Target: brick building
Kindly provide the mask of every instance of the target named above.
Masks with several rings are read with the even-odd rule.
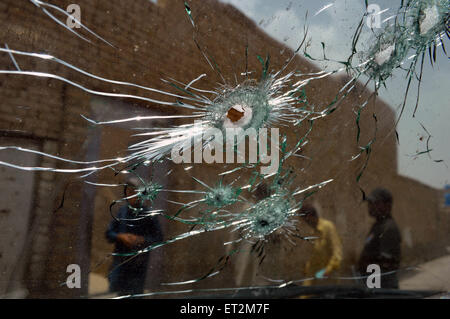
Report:
[[[366,190],[382,185],[392,190],[395,199],[394,213],[403,233],[404,265],[411,265],[443,253],[448,238],[449,218],[440,208],[440,192],[410,179],[398,175],[396,141],[392,128],[394,124],[394,111],[380,100],[369,104],[361,118],[361,146],[373,139],[374,123],[372,114],[376,113],[378,120],[378,132],[369,163],[359,184],[355,180],[365,163],[365,157],[348,161],[358,151],[354,110],[368,94],[359,87],[333,114],[316,122],[304,152],[312,161],[298,161],[293,164],[300,172],[295,183],[306,186],[332,178],[335,180],[312,197],[322,215],[335,222],[344,244],[345,262],[342,272],[348,274],[356,261],[371,222],[361,199],[360,187]],[[155,88],[169,90],[160,78],[173,78],[186,83],[204,73],[208,75],[202,83],[203,87],[215,88],[220,79],[208,66],[192,40],[193,32],[182,1],[160,1],[156,4],[145,0],[125,1],[78,0],[82,15],[82,22],[115,46],[111,47],[84,31],[76,29],[90,39],[92,43],[84,41],[55,23],[31,2],[6,0],[0,3],[0,36],[11,49],[50,54],[90,72],[106,78],[136,83]],[[93,187],[72,175],[47,172],[24,172],[0,166],[1,190],[0,225],[2,242],[0,260],[2,283],[0,294],[18,292],[30,297],[79,297],[88,294],[89,276],[82,276],[82,289],[69,289],[61,285],[67,277],[66,266],[73,263],[81,265],[83,274],[91,271],[100,276],[106,275],[110,259],[106,257],[113,247],[104,240],[104,230],[111,219],[108,207],[111,201],[120,197],[120,191]],[[122,154],[132,139],[130,126],[94,127],[83,119],[80,114],[99,119],[120,117],[131,114],[174,114],[179,111],[129,99],[116,99],[94,96],[61,81],[22,75],[0,75],[0,145],[16,145],[75,160],[83,161],[114,157]],[[228,82],[234,83],[234,76],[245,66],[245,48],[248,43],[249,70],[261,70],[257,55],[271,54],[271,68],[278,70],[292,52],[281,43],[269,37],[242,13],[215,0],[190,1],[199,31],[198,39],[215,59]],[[154,258],[151,271],[158,272],[160,281],[180,281],[198,277],[223,254],[220,247],[227,233],[216,232],[168,246]],[[276,278],[293,279],[299,277],[310,248],[306,243],[296,245],[268,242],[266,259],[260,272]],[[83,76],[59,64],[22,56],[15,56],[21,69],[57,74],[95,90],[153,97],[149,93],[137,88],[122,88]],[[310,83],[305,91],[311,103],[330,101],[347,80],[343,76]],[[0,160],[30,166],[73,168],[72,164],[35,155],[13,151],[0,153]],[[192,179],[160,176],[161,183],[173,189],[191,189],[199,187]],[[234,268],[228,267],[222,275],[200,283],[194,287],[229,287]],[[191,174],[213,185],[216,172],[214,168],[194,165]],[[298,56],[291,67],[306,73],[316,71],[316,67]],[[1,69],[16,69],[7,53],[0,55]],[[181,225],[164,223],[166,236],[184,231]],[[65,9],[73,1],[57,0],[51,3]],[[172,169],[181,176],[181,168],[164,166],[154,172]],[[112,178],[110,172],[101,172],[96,178],[100,180]],[[159,198],[159,205],[164,208],[164,198]],[[52,10],[62,21],[64,16]]]

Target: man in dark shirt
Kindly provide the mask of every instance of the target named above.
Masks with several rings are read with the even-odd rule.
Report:
[[[145,213],[148,209],[139,203],[138,199],[135,197],[127,200],[128,204],[121,207],[115,220],[111,222],[106,233],[106,237],[108,241],[115,244],[115,253],[126,253],[135,252],[163,239],[160,225],[157,218],[148,216],[144,218]],[[149,259],[149,253],[142,253],[130,259],[131,256],[114,256],[113,262],[109,276],[110,287],[110,291],[116,292],[120,295],[137,294],[143,293]],[[131,197],[135,194],[134,187],[127,186],[126,191],[126,196]]]
[[[398,289],[398,284],[397,271],[399,268],[401,257],[401,237],[400,232],[396,223],[392,217],[391,212],[393,200],[391,193],[387,190],[383,188],[377,188],[367,197],[369,215],[376,220],[369,233],[359,261],[359,270],[362,275],[367,275],[367,266],[371,264],[375,264],[379,266],[381,271],[381,275],[380,280],[381,284],[381,288],[391,288]]]

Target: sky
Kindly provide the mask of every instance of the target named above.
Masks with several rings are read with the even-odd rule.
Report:
[[[417,95],[417,83],[411,87],[406,107],[397,128],[400,143],[398,147],[398,170],[400,174],[413,178],[427,185],[437,188],[441,188],[450,183],[450,128],[449,124],[450,116],[450,76],[450,66],[444,53],[439,48],[437,56],[437,63],[432,67],[427,56],[425,63],[420,94],[420,102],[415,118],[412,117]],[[334,1],[308,0],[221,0],[222,2],[232,4],[253,20],[267,33],[292,48],[297,48],[303,36],[303,29],[305,25],[305,16],[308,11],[307,24],[311,45],[307,52],[313,56],[322,57],[322,42],[326,43],[326,56],[336,60],[345,59],[350,55],[352,37],[359,22],[365,11],[365,0],[338,0]],[[407,81],[404,71],[399,70],[394,73],[392,78],[387,83],[387,89],[382,89],[379,96],[399,113],[404,97]],[[380,14],[382,20],[391,17],[400,4],[400,0],[375,0],[368,3],[378,5],[381,10],[387,10]],[[370,28],[365,25],[359,42],[369,47],[372,39]],[[422,127],[421,123],[431,135],[429,146],[432,151],[428,154],[414,155],[427,149],[426,144],[428,135]],[[336,65],[322,65],[321,68],[334,69]],[[450,48],[450,41],[445,40],[446,48]],[[444,160],[438,164],[433,160]],[[381,27],[389,23],[384,21]]]

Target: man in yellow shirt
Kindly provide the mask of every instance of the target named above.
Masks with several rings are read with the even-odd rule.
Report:
[[[314,239],[314,245],[313,252],[305,268],[305,274],[306,278],[316,278],[313,280],[304,281],[304,286],[309,286],[317,284],[323,284],[326,282],[321,280],[332,275],[335,271],[339,269],[342,259],[342,246],[340,238],[333,223],[330,221],[319,217],[315,208],[311,206],[304,206],[300,212],[302,215],[305,222],[313,228],[315,234],[318,238]]]

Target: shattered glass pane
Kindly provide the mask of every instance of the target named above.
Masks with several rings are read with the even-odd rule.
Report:
[[[449,291],[449,214],[448,89],[448,53],[450,2],[445,0],[372,1],[237,1],[233,0],[149,1],[78,1],[4,0],[0,5],[1,36],[0,59],[0,171],[2,243],[0,247],[1,296],[21,298],[48,297],[128,298],[209,297],[255,298],[344,297],[388,297],[374,288],[391,289],[390,294],[421,297],[417,291]]]

